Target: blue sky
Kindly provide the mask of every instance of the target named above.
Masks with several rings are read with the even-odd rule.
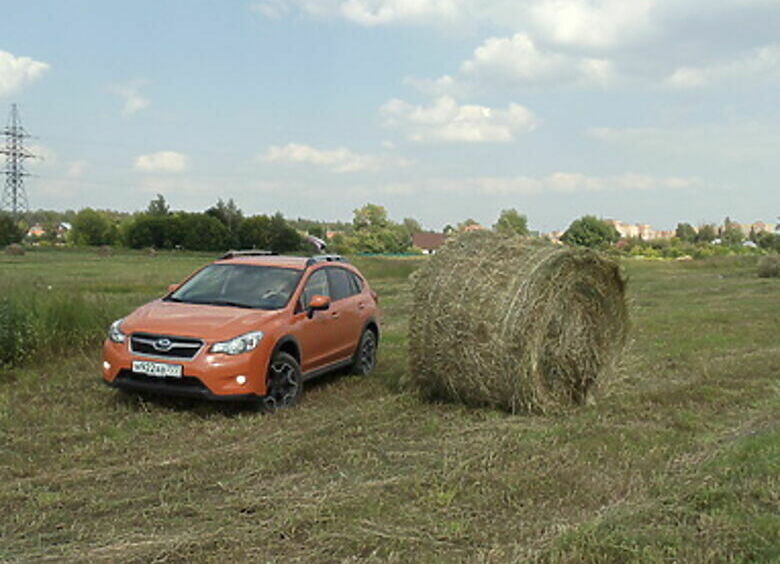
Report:
[[[232,196],[247,214],[282,211],[286,216],[349,220],[353,209],[369,201],[385,205],[394,219],[413,216],[432,229],[470,217],[489,225],[503,208],[513,207],[528,215],[532,228],[560,229],[585,213],[668,228],[679,222],[775,220],[780,213],[780,106],[780,0],[681,0],[260,0],[245,2],[37,2],[8,9],[0,23],[0,112],[16,102],[42,161],[29,163],[28,195],[33,208],[76,209],[86,206],[138,210],[160,191],[176,209],[200,210]]]

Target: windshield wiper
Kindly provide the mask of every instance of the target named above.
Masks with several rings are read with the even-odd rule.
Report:
[[[207,305],[213,305],[234,307],[245,308],[249,309],[253,309],[255,308],[251,305],[243,303],[226,300],[215,300],[207,302],[201,302]]]

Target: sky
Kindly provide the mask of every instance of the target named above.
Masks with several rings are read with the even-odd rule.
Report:
[[[780,0],[352,0],[146,1],[122,2],[38,0],[6,8],[0,21],[0,118],[17,102],[33,149],[44,158],[26,163],[34,175],[25,182],[31,207],[60,210],[90,207],[131,211],[143,209],[160,192],[176,210],[202,211],[221,199],[233,198],[246,214],[282,212],[287,217],[350,221],[354,209],[369,202],[384,205],[393,219],[414,217],[433,230],[471,218],[490,226],[503,209],[514,208],[527,215],[533,230],[559,230],[584,213],[670,229],[678,222],[777,221],[780,207]]]

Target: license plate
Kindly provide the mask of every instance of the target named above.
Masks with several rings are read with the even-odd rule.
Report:
[[[182,374],[182,366],[156,362],[146,361],[133,361],[132,366],[133,373],[134,372],[156,377],[162,377],[181,378]]]

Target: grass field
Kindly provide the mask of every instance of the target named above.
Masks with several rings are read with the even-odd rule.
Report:
[[[724,259],[696,262],[627,262],[633,323],[632,345],[619,375],[602,387],[588,405],[557,417],[511,416],[496,411],[422,402],[402,391],[398,384],[406,370],[407,277],[423,259],[358,259],[358,263],[379,293],[385,316],[379,366],[370,378],[336,375],[311,383],[299,407],[266,417],[250,410],[168,399],[151,400],[118,394],[99,383],[99,341],[105,324],[155,295],[211,258],[207,256],[122,254],[105,259],[87,251],[59,251],[0,258],[0,289],[9,303],[23,304],[31,292],[75,305],[72,320],[81,335],[65,347],[52,342],[0,368],[0,561],[166,562],[293,561],[487,562],[778,561],[780,552],[780,279],[757,279],[754,259]]]

